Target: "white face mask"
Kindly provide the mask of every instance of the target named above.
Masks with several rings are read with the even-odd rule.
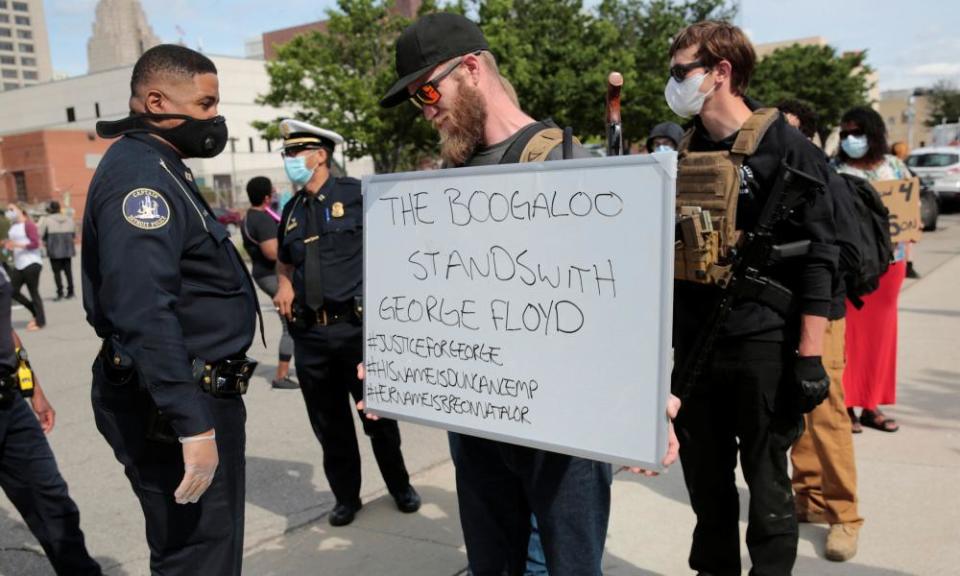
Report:
[[[706,98],[713,89],[706,92],[700,92],[700,88],[707,77],[707,72],[686,78],[683,82],[677,82],[675,78],[671,77],[666,85],[664,93],[667,104],[674,113],[683,118],[689,118],[700,113]]]
[[[15,221],[16,220],[18,215],[16,211],[11,209],[7,209],[4,213],[5,217],[9,220],[11,221]]]
[[[654,147],[654,153],[670,152],[675,151],[675,148],[667,144],[659,144]]]

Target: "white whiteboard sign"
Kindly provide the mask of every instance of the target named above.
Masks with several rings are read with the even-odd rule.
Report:
[[[658,467],[667,446],[665,408],[670,378],[676,154],[557,161],[364,177],[364,323],[367,409],[381,415],[433,425],[458,432],[616,463]]]

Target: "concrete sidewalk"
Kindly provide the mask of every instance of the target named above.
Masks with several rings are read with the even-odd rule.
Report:
[[[269,303],[263,298],[268,347],[256,343],[249,352],[262,363],[245,401],[247,406],[246,575],[379,576],[452,576],[464,573],[466,565],[446,436],[441,430],[401,423],[405,461],[425,502],[416,515],[399,514],[386,492],[367,441],[361,441],[364,508],[352,526],[332,530],[325,521],[334,502],[322,470],[322,453],[309,427],[300,392],[271,390],[268,384],[276,363],[280,324]],[[856,438],[862,514],[866,519],[859,553],[850,563],[834,564],[822,559],[826,526],[802,526],[797,575],[847,575],[956,574],[960,559],[956,544],[960,532],[960,419],[960,356],[953,351],[960,331],[960,299],[955,294],[960,283],[960,214],[942,215],[939,231],[926,235],[915,251],[915,263],[924,278],[906,283],[900,301],[899,403],[888,410],[903,426],[896,435],[867,430]],[[90,404],[90,365],[100,343],[86,323],[79,300],[55,302],[46,300],[48,327],[38,332],[21,332],[43,385],[57,412],[57,427],[48,438],[78,508],[89,548],[111,576],[149,575],[142,513],[121,468],[95,427]],[[621,473],[616,476],[605,566],[607,575],[690,574],[686,561],[694,521],[678,466],[660,478],[648,479]],[[0,496],[0,576],[44,576],[54,574],[38,545],[7,498]],[[55,294],[49,268],[41,276],[41,292],[49,297]],[[15,306],[14,327],[22,331],[30,315]],[[75,278],[79,280],[79,259],[74,260]],[[748,497],[741,481],[744,510]]]
[[[927,237],[913,257],[924,278],[906,283],[900,301],[899,397],[897,405],[886,411],[901,423],[901,431],[891,435],[870,429],[855,437],[862,514],[866,520],[857,557],[843,564],[824,560],[825,525],[802,525],[795,575],[894,576],[912,574],[955,574],[960,566],[960,494],[955,487],[960,484],[960,370],[956,344],[960,328],[960,220],[954,215],[941,224],[941,232]],[[245,573],[261,575],[424,575],[451,576],[465,573],[465,554],[460,531],[452,464],[447,459],[415,475],[414,482],[424,496],[424,508],[412,517],[399,514],[388,496],[376,492],[352,526],[333,530],[323,518],[276,538],[250,545],[245,562]],[[617,576],[691,574],[686,562],[694,519],[678,465],[664,476],[651,479],[620,472],[613,485],[613,507],[604,566],[605,575]],[[746,518],[748,492],[740,476],[741,518]],[[750,569],[749,558],[742,543],[744,570]]]

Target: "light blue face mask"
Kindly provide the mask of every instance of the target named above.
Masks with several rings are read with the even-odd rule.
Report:
[[[866,136],[856,136],[850,135],[841,141],[841,146],[846,155],[853,159],[859,159],[865,156],[869,148],[869,143]]]
[[[306,165],[306,156],[301,156],[292,158],[284,157],[284,168],[288,177],[294,185],[301,187],[307,184],[313,176],[315,170],[309,169]]]
[[[668,152],[672,152],[676,150],[672,146],[665,144],[660,144],[654,147],[654,153]]]
[[[292,197],[292,192],[285,190],[280,193],[278,201],[278,211],[282,211],[285,205],[289,202]]]

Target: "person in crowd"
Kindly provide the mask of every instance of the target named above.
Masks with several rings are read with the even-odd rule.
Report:
[[[890,154],[896,157],[901,161],[905,162],[909,156],[910,151],[908,146],[906,142],[901,141],[897,141],[892,144],[890,150]]]
[[[599,576],[610,510],[611,466],[597,461],[450,432],[451,453],[455,466],[460,516],[471,572],[477,576],[522,575],[527,567],[532,512],[536,518],[548,571],[553,576]],[[552,128],[547,122],[538,122],[522,110],[498,71],[497,62],[480,28],[464,16],[448,13],[433,13],[420,18],[404,30],[396,43],[397,80],[380,101],[383,108],[412,103],[439,133],[444,167],[493,165],[524,160],[524,151],[532,140]],[[563,159],[559,139],[554,139],[552,148],[547,147],[543,160]],[[668,465],[676,459],[677,445],[672,441],[663,465]],[[588,152],[575,144],[573,157],[590,157]],[[674,400],[669,403],[674,416],[680,401]]]
[[[57,292],[56,301],[60,301],[64,298],[71,299],[75,297],[74,280],[72,270],[72,260],[76,252],[75,246],[76,228],[74,220],[62,212],[58,201],[51,201],[47,207],[47,215],[42,218],[39,225],[40,235],[44,242],[54,278]]]
[[[670,48],[670,76],[664,94],[671,109],[681,117],[694,117],[688,150],[737,164],[740,175],[735,186],[722,186],[722,173],[711,179],[699,167],[680,164],[677,180],[678,201],[695,203],[699,198],[735,195],[735,224],[741,236],[768,226],[774,246],[799,241],[806,249],[785,263],[756,262],[756,276],[740,277],[737,288],[742,291],[718,327],[706,325],[721,302],[722,291],[708,276],[682,274],[674,283],[674,314],[675,378],[674,392],[684,400],[677,419],[681,463],[690,500],[697,518],[689,559],[690,568],[702,574],[739,575],[741,571],[739,523],[740,507],[735,477],[738,455],[750,494],[746,542],[752,563],[751,574],[789,576],[795,563],[799,534],[786,452],[803,430],[801,412],[825,398],[829,383],[822,359],[838,250],[835,245],[832,205],[825,184],[830,173],[823,153],[789,125],[776,109],[764,109],[746,95],[757,58],[752,45],[741,29],[726,22],[703,21],[677,32]],[[718,330],[711,351],[699,345],[703,331]],[[684,374],[699,361],[704,365],[693,383]],[[790,306],[772,294],[789,294]]]
[[[215,158],[229,142],[226,120],[218,112],[220,92],[216,65],[203,54],[182,46],[163,43],[144,52],[132,69],[128,117],[96,124],[99,136],[116,139],[100,161],[88,191],[82,230],[82,268],[83,302],[89,323],[103,343],[92,364],[93,381],[91,398],[96,425],[123,467],[144,516],[151,574],[239,576],[242,572],[245,493],[246,411],[243,398],[257,364],[246,356],[255,334],[259,309],[256,288],[226,228],[218,221],[203,196],[185,158]]]
[[[8,237],[3,246],[13,254],[13,264],[9,269],[13,290],[13,299],[25,307],[33,317],[26,327],[27,331],[35,331],[43,328],[46,324],[43,302],[39,290],[40,275],[42,270],[42,258],[41,243],[38,227],[28,215],[24,204],[10,203],[5,212],[5,216],[11,223],[8,233]],[[20,293],[23,285],[27,287],[29,298]]]
[[[847,364],[844,374],[845,400],[854,433],[860,433],[864,426],[887,432],[896,432],[900,425],[880,409],[880,405],[893,405],[896,400],[897,333],[897,311],[900,288],[905,277],[908,245],[901,242],[895,246],[893,263],[880,279],[879,289],[863,298],[864,306],[858,310],[852,303],[847,303],[846,340]],[[873,181],[906,179],[912,177],[908,167],[897,157],[887,153],[886,128],[880,115],[870,107],[856,107],[845,112],[841,119],[840,144],[836,160],[837,171]],[[859,416],[854,409],[858,407],[863,409]]]
[[[241,231],[244,247],[252,262],[252,275],[259,288],[272,299],[276,294],[278,286],[276,267],[278,245],[277,238],[280,215],[270,207],[275,194],[274,186],[268,178],[259,176],[251,179],[246,186],[250,207],[244,216],[241,226]],[[293,340],[290,336],[286,319],[281,314],[282,333],[279,345],[279,357],[275,375],[271,383],[274,389],[294,389],[299,386],[289,376],[290,363],[294,352]]]
[[[823,346],[823,363],[830,378],[828,399],[804,416],[804,432],[791,449],[792,477],[798,521],[830,524],[825,543],[825,556],[832,561],[847,561],[856,554],[859,534],[864,519],[858,513],[857,472],[850,421],[847,415],[843,387],[843,375],[845,364],[846,286],[843,275],[847,272],[841,257],[838,272],[833,281],[833,294]],[[827,184],[831,186],[835,227],[838,241],[855,238],[858,216],[849,191],[841,177],[832,170]],[[797,100],[789,100],[777,104],[788,123],[812,141],[817,132],[818,115],[811,107]]]
[[[419,509],[422,501],[410,481],[402,453],[399,426],[395,420],[366,418],[362,411],[363,383],[356,375],[356,366],[363,358],[362,296],[363,292],[363,201],[359,180],[331,174],[335,146],[344,141],[338,133],[287,118],[280,123],[285,173],[299,190],[283,209],[278,236],[278,287],[274,302],[282,315],[289,321],[300,387],[313,431],[322,447],[324,471],[337,502],[327,519],[332,526],[350,525],[361,508],[361,461],[353,415],[355,406],[388,489],[401,513],[413,513]]]
[[[684,133],[682,127],[675,123],[671,122],[664,122],[655,126],[648,136],[645,146],[648,153],[674,151],[678,149]]]
[[[60,473],[53,453],[45,435],[53,431],[56,418],[55,412],[29,363],[27,352],[11,325],[11,302],[13,290],[6,272],[0,267],[0,485],[42,547],[57,576],[98,576],[102,573],[99,565],[89,554],[81,528],[78,508],[70,496],[67,485]],[[20,374],[24,369],[31,380],[29,403],[25,400]]]

